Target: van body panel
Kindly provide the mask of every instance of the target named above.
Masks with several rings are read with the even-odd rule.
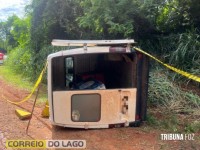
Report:
[[[135,121],[135,111],[136,107],[135,103],[136,99],[136,88],[131,88],[133,89],[124,89],[102,90],[96,90],[74,91],[57,91],[53,92],[53,103],[55,123],[58,124],[65,124],[65,126],[70,125],[69,127],[74,125],[77,126],[85,128],[86,125],[90,127],[90,126],[94,126],[98,127],[103,125],[105,127],[110,124],[121,123],[127,123]],[[71,116],[72,115],[71,100],[72,96],[77,94],[81,95],[82,94],[95,94],[98,93],[101,97],[101,117],[100,121],[96,122],[76,122],[72,121]],[[123,109],[124,105],[128,105],[127,112],[122,112],[124,111]],[[128,98],[125,103],[124,97],[128,97]],[[88,110],[89,108],[91,106],[88,106]]]

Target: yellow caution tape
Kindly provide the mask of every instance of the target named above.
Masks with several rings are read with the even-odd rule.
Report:
[[[144,51],[139,48],[135,47],[134,48],[134,49],[144,54],[157,61],[158,62],[171,70],[172,70],[177,73],[182,75],[183,76],[184,76],[195,81],[200,82],[200,77],[196,76],[182,70],[178,69],[174,67],[164,63],[155,57]]]
[[[20,101],[16,102],[11,101],[6,99],[7,102],[17,105],[26,101],[30,98],[38,87],[42,80],[42,79],[47,67],[47,61],[46,63],[38,78],[33,88],[34,89],[32,89],[30,94]]]

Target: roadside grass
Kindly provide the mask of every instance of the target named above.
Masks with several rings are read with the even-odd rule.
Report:
[[[170,133],[200,133],[200,120],[192,118],[191,119],[191,115],[182,115],[171,112],[168,113],[164,112],[163,111],[163,110],[159,108],[159,113],[157,112],[153,109],[149,112],[147,116],[146,125],[150,127],[150,128],[146,129],[147,131],[151,128],[162,130],[166,131]]]
[[[8,83],[16,87],[17,88],[29,91],[30,93],[34,85],[34,83],[30,82],[29,78],[24,77],[22,74],[15,73],[9,66],[5,65],[1,65],[0,68],[0,78],[4,78],[2,79],[4,80]],[[47,98],[47,94],[46,85],[42,85],[41,88],[40,92],[39,92],[37,104],[41,104],[45,102],[46,102]]]
[[[182,87],[176,84],[178,83],[173,82],[168,75],[170,74],[165,72],[167,71],[166,70],[159,67],[155,67],[150,73],[149,88],[149,92],[147,122],[146,120],[148,126],[155,128],[162,130],[162,129],[166,130],[170,132],[179,133],[193,133],[197,132],[200,133],[200,97],[195,93],[189,90],[186,91],[181,88]],[[197,86],[197,90],[200,90],[198,88]]]
[[[29,79],[24,77],[21,75],[16,73],[10,68],[7,66],[4,65],[0,66],[0,75],[6,82],[15,86],[19,88],[24,89],[30,91],[32,89],[33,85],[33,83],[30,83]]]

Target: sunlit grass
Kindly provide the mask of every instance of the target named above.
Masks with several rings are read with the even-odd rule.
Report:
[[[33,83],[29,83],[31,82],[26,78],[19,74],[16,74],[12,69],[7,66],[2,65],[1,67],[0,65],[0,77],[8,83],[13,85],[17,87],[18,88],[24,89],[30,91],[31,91],[32,87],[33,87]]]
[[[17,88],[29,91],[30,93],[34,85],[34,83],[30,82],[30,80],[22,75],[20,74],[15,73],[10,67],[3,65],[1,65],[0,68],[0,79],[3,79],[7,83],[11,85],[16,87]],[[39,98],[38,104],[46,102],[47,98],[47,96],[46,85],[42,85],[42,86],[39,93],[38,100]]]

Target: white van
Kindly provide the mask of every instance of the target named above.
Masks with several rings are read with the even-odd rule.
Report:
[[[148,58],[144,55],[135,51],[132,46],[135,42],[132,39],[128,40],[68,40],[52,40],[52,46],[67,46],[71,47],[75,46],[80,48],[65,50],[48,55],[48,96],[50,112],[50,119],[53,125],[77,128],[107,128],[129,126],[139,126],[140,122],[145,119],[146,115],[147,87],[148,89]]]

